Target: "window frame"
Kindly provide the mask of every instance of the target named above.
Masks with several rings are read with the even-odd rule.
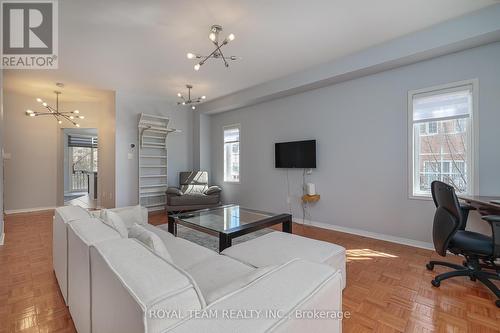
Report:
[[[222,134],[222,138],[223,146],[222,144],[223,166],[223,181],[224,183],[233,184],[240,184],[241,182],[241,155],[242,157],[241,150],[241,124],[239,123],[234,123],[236,124],[224,125],[223,128]],[[225,171],[226,173],[225,164],[225,145],[226,143],[224,139],[224,134],[227,129],[235,129],[233,128],[238,128],[239,134],[239,171],[238,180],[236,181],[230,180],[226,180]]]
[[[413,96],[426,94],[431,95],[448,90],[458,89],[462,87],[471,86],[472,92],[472,110],[470,114],[469,128],[470,132],[467,142],[469,150],[467,163],[469,172],[468,174],[469,190],[472,193],[465,193],[468,195],[475,195],[479,193],[479,119],[479,80],[476,78],[439,85],[408,91],[407,98],[407,169],[408,173],[407,176],[408,198],[420,200],[432,200],[432,195],[418,194],[414,194],[415,169],[414,152],[415,144],[414,146],[413,117]]]

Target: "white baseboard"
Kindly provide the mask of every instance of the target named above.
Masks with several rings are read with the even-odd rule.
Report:
[[[50,206],[52,207],[39,207],[22,209],[6,210],[5,209],[5,214],[7,215],[21,213],[33,212],[49,210],[53,210],[57,207],[53,206]]]
[[[307,225],[320,228],[352,234],[365,237],[370,238],[381,240],[404,245],[420,248],[431,250],[434,250],[434,247],[432,243],[419,241],[395,236],[377,233],[372,232],[359,229],[346,227],[342,226],[307,220],[305,220],[304,225]],[[293,219],[293,222],[300,224],[303,224],[303,219]]]
[[[5,233],[2,233],[0,236],[0,246],[4,245]]]

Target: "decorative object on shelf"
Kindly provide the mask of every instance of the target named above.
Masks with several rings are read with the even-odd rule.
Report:
[[[188,89],[188,93],[186,97],[181,94],[182,93],[177,93],[177,96],[183,100],[177,103],[179,105],[190,105],[193,110],[197,108],[195,107],[197,106],[193,105],[199,103],[206,99],[206,96],[202,96],[197,98],[191,98],[191,90],[194,86],[187,84],[186,87]]]
[[[302,201],[305,203],[312,203],[316,202],[320,200],[320,195],[317,194],[313,195],[307,195],[307,194],[302,196]]]
[[[315,185],[314,183],[307,183],[306,186],[306,193],[309,195],[314,195],[316,194]]]
[[[138,157],[139,167],[139,204],[151,210],[164,210],[166,202],[166,191],[168,186],[167,177],[167,137],[169,134],[182,131],[167,127],[169,124],[169,118],[165,116],[152,115],[141,113],[138,125],[139,135]]]
[[[215,46],[215,50],[206,56],[196,54],[192,53],[187,53],[187,59],[202,59],[194,65],[194,70],[198,71],[203,64],[209,59],[221,59],[224,63],[225,67],[229,67],[228,60],[234,61],[240,58],[235,56],[231,56],[225,57],[222,51],[222,47],[226,45],[235,39],[235,35],[231,33],[224,40],[220,41],[220,34],[223,30],[222,26],[218,25],[212,25],[210,32],[208,36],[210,40]]]
[[[56,104],[55,108],[51,106],[40,98],[37,98],[36,101],[40,103],[44,107],[49,111],[47,112],[38,112],[30,110],[31,109],[26,110],[26,116],[32,117],[43,116],[53,116],[59,124],[62,124],[64,119],[77,127],[81,127],[76,121],[76,119],[84,119],[84,116],[80,114],[80,110],[75,110],[67,112],[63,112],[59,110],[59,95],[62,93],[59,91],[53,91],[56,95]],[[60,87],[64,86],[61,84],[56,84]]]

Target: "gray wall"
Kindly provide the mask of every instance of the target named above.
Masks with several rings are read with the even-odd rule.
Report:
[[[193,169],[200,170],[204,170],[209,172],[209,178],[211,175],[211,167],[210,144],[211,139],[210,135],[211,131],[210,126],[210,116],[202,113],[194,112],[193,115]]]
[[[133,96],[117,92],[116,99],[116,207],[138,204],[138,121],[141,113],[156,115],[166,115],[170,117],[170,127],[182,130],[182,133],[174,133],[169,135],[167,143],[168,155],[168,183],[174,186],[178,185],[178,175],[180,171],[191,170],[193,163],[193,155],[192,151],[193,141],[193,114],[190,108],[179,108],[170,101],[151,97]],[[129,149],[132,142],[137,146],[134,150]],[[133,159],[128,159],[129,152],[133,154]]]
[[[4,146],[5,152],[11,154],[11,158],[5,161],[5,211],[32,210],[52,208],[63,204],[64,182],[64,157],[63,130],[52,117],[25,117],[24,110],[36,107],[35,97],[6,90],[5,95],[5,123],[9,125],[5,127]],[[114,128],[114,93],[108,92],[102,101],[90,102],[63,102],[62,107],[66,110],[79,109],[86,117],[81,123],[83,127],[99,128],[99,176],[98,185],[100,197],[97,203],[104,207],[114,207],[114,175],[115,171],[114,156],[115,145]]]
[[[308,210],[308,220],[430,243],[433,212],[432,201],[408,199],[407,178],[407,94],[409,90],[473,78],[479,78],[480,164],[480,193],[486,195],[500,194],[500,149],[498,149],[500,116],[500,43],[495,43],[327,87],[216,115],[211,117],[211,165],[213,181],[224,186],[224,200],[252,208],[281,212],[288,211],[287,199],[286,170],[274,168],[274,142],[315,138],[318,142],[318,167],[305,181],[315,183],[322,200]],[[223,183],[223,125],[241,123],[241,184]],[[302,218],[299,198],[301,194],[302,170],[289,170],[292,196],[291,206],[294,217]]]

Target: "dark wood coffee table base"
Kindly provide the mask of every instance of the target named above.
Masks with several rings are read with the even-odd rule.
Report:
[[[168,231],[177,237],[177,224],[179,224],[215,236],[219,238],[219,252],[221,252],[232,245],[232,239],[278,224],[282,224],[282,232],[292,233],[292,216],[289,214],[280,214],[282,215],[275,216],[256,222],[243,225],[226,232],[219,232],[206,228],[188,223],[186,223],[181,219],[168,216]]]

